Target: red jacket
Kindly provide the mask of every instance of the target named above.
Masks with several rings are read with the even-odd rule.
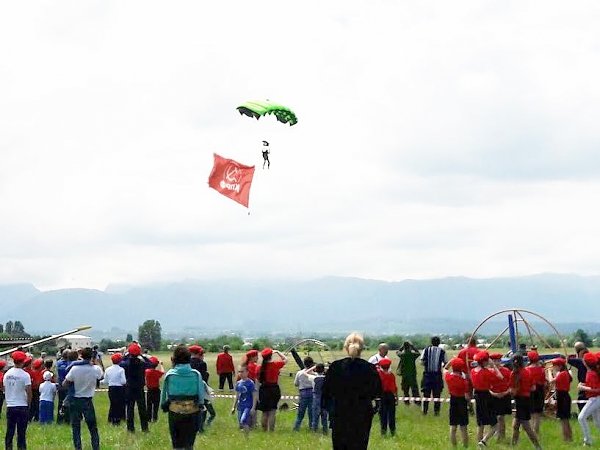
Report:
[[[383,393],[392,393],[397,397],[397,387],[395,375],[393,372],[384,372],[383,370],[379,370],[378,373],[381,381],[382,389]]]
[[[216,366],[217,374],[234,373],[235,369],[232,356],[229,354],[224,352],[217,355]]]

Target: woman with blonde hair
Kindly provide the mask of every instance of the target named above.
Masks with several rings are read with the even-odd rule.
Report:
[[[364,348],[364,341],[361,335],[356,333],[352,333],[345,339],[344,348],[349,357],[333,362],[326,373],[322,396],[323,404],[330,406],[333,449],[352,449],[359,450],[367,448],[373,415],[377,412],[381,394],[381,383],[375,366],[360,358],[361,353]]]

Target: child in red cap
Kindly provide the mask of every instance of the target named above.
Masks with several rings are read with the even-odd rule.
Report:
[[[490,393],[491,385],[494,380],[504,378],[496,366],[490,364],[489,352],[485,351],[480,351],[473,357],[478,366],[471,369],[470,376],[474,391],[474,395],[476,403],[476,415],[478,428],[477,439],[480,446],[485,446],[490,439],[495,435],[498,422],[496,414],[493,408],[492,397]],[[485,425],[490,427],[487,434],[485,434]]]
[[[16,351],[11,354],[14,363],[14,367],[8,370],[4,375],[3,381],[5,393],[7,422],[6,429],[5,444],[6,448],[12,448],[15,430],[17,434],[17,447],[24,450],[27,446],[26,441],[26,433],[28,422],[28,409],[32,399],[31,382],[31,378],[28,373],[22,369],[27,359],[27,355],[21,351]]]
[[[257,382],[260,368],[257,363],[258,357],[258,350],[252,349],[247,352],[245,356],[245,364],[248,369],[248,378],[249,378],[256,383]]]
[[[32,384],[32,401],[29,410],[29,421],[39,421],[39,396],[40,398],[39,388],[43,381],[43,374],[44,368],[42,359],[35,359],[27,358],[31,363],[30,365],[26,363],[25,371],[31,376]]]
[[[578,417],[578,421],[583,432],[584,436],[584,445],[592,446],[592,441],[587,420],[590,416],[594,417],[594,421],[597,427],[600,428],[600,363],[596,355],[590,353],[586,353],[583,358],[583,362],[587,368],[585,383],[579,383],[578,390],[585,392],[587,400]]]
[[[489,358],[502,375],[502,379],[495,377],[491,380],[490,391],[492,398],[492,408],[498,420],[497,435],[499,441],[505,440],[506,436],[506,425],[505,416],[512,416],[512,399],[510,393],[510,380],[511,370],[506,367],[502,364],[502,353],[492,353]]]
[[[531,399],[532,419],[531,417],[532,426],[537,436],[539,437],[541,417],[544,411],[545,399],[545,390],[547,381],[544,367],[537,351],[529,351],[527,355],[529,362],[527,369],[531,377],[533,383],[534,389],[531,394]]]
[[[392,362],[389,358],[384,358],[379,361],[379,368],[378,372],[381,382],[383,395],[382,395],[379,413],[380,416],[381,432],[384,437],[387,434],[388,426],[391,436],[394,436],[396,431],[396,425],[395,420],[398,391],[396,381],[396,377],[394,373],[389,370]]]
[[[158,358],[153,356],[149,358],[151,366],[152,367],[145,370],[145,378],[147,390],[146,395],[147,403],[148,419],[155,423],[158,419],[158,413],[160,405],[160,398],[161,394],[160,385],[160,380],[164,374],[164,370]]]
[[[111,357],[112,365],[106,369],[102,383],[108,385],[109,410],[108,413],[108,422],[113,425],[118,426],[126,417],[126,377],[124,369],[119,365],[123,358],[122,353],[114,353]]]
[[[571,398],[569,393],[572,377],[566,366],[566,360],[562,358],[556,358],[551,361],[553,367],[549,382],[555,385],[557,407],[556,412],[556,417],[561,421],[563,440],[567,442],[572,442],[572,431],[569,420],[571,416]]]
[[[470,384],[466,377],[467,367],[465,361],[461,358],[456,357],[450,360],[444,369],[444,378],[450,394],[449,420],[450,430],[450,440],[453,447],[457,446],[457,428],[460,427],[461,436],[462,442],[464,447],[468,447],[468,425],[469,421],[468,406],[470,391]]]
[[[285,366],[287,359],[280,351],[266,348],[261,351],[262,361],[259,373],[259,399],[257,409],[263,412],[261,422],[263,431],[274,431],[275,427],[277,409],[278,403],[281,397],[281,391],[278,382],[281,369]],[[279,361],[272,361],[273,353],[279,357]]]
[[[530,373],[525,369],[523,356],[517,353],[513,358],[513,368],[510,379],[511,391],[515,401],[516,413],[513,423],[513,430],[512,445],[515,446],[518,444],[520,428],[522,426],[531,441],[537,450],[542,450],[537,436],[530,423],[531,415],[531,393],[533,389],[533,383]]]

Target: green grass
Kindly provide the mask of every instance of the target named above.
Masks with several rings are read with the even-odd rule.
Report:
[[[214,403],[217,413],[217,417],[211,428],[197,439],[195,448],[222,449],[308,449],[331,449],[330,437],[310,433],[306,427],[306,417],[303,430],[297,433],[291,431],[295,415],[293,410],[278,413],[276,433],[266,434],[261,431],[253,431],[247,440],[237,429],[235,416],[230,415],[231,400],[215,399]],[[443,449],[450,448],[448,441],[448,430],[447,405],[442,407],[442,413],[440,417],[429,416],[423,417],[416,406],[407,407],[401,403],[397,410],[397,437],[382,438],[379,434],[377,417],[375,418],[371,435],[370,449]],[[161,413],[158,423],[151,425],[150,433],[146,434],[139,432],[139,422],[135,422],[138,430],[133,436],[126,432],[124,424],[117,428],[110,426],[107,422],[108,400],[106,392],[98,392],[95,399],[102,449],[152,449],[161,450],[170,448],[170,444],[166,414]],[[70,427],[54,425],[43,427],[38,424],[32,424],[28,430],[28,444],[30,449],[37,450],[72,449]],[[544,449],[568,449],[581,446],[582,436],[577,422],[572,420],[575,442],[567,445],[561,441],[559,423],[554,419],[548,418],[543,421],[541,436]],[[281,379],[282,390],[284,394],[295,394],[292,377],[287,376],[288,372],[293,372],[293,360],[290,364],[291,370],[285,372]],[[475,447],[474,435],[475,429],[473,417],[469,428],[471,439],[471,448]],[[85,448],[90,448],[87,430],[83,425],[82,436]],[[594,428],[592,432],[597,442],[594,448],[600,448],[600,432]],[[494,442],[489,447],[500,449],[514,448],[507,444],[498,444]],[[6,422],[4,416],[0,422],[0,436],[4,436]],[[517,448],[528,449],[533,448],[525,438]],[[214,370],[215,355],[210,355],[207,359],[210,369]],[[211,373],[211,385],[216,385],[215,375]],[[162,361],[168,361],[168,355],[161,354]],[[234,355],[238,362],[240,355]]]
[[[311,433],[305,428],[296,434],[291,430],[295,415],[293,411],[279,413],[276,433],[266,434],[261,431],[253,431],[247,441],[237,429],[235,417],[229,414],[231,404],[229,400],[215,400],[217,417],[213,425],[204,435],[200,435],[196,442],[196,448],[225,449],[321,449],[331,448],[330,438]],[[427,416],[423,417],[415,406],[399,405],[397,412],[397,436],[393,438],[382,438],[378,432],[378,421],[375,420],[371,436],[371,449],[397,448],[408,449],[444,449],[449,448],[447,436],[447,407],[443,407],[441,417]],[[151,425],[150,433],[144,434],[138,431],[133,435],[126,433],[124,425],[117,428],[108,425],[106,421],[108,402],[106,393],[98,393],[95,399],[96,410],[98,415],[102,449],[169,449],[170,445],[166,415],[161,413],[158,423]],[[72,449],[70,427],[54,425],[42,427],[38,424],[32,424],[28,430],[28,444],[30,449]],[[559,425],[554,419],[546,419],[542,426],[542,441],[546,449],[571,449],[574,445],[581,446],[581,434],[576,421],[572,421],[575,437],[575,444],[561,443]],[[89,435],[84,425],[83,434],[84,448],[89,448]],[[491,448],[507,449],[512,447],[506,444],[492,443]],[[527,449],[532,448],[526,439],[517,448]],[[0,427],[0,434],[4,436],[5,422],[3,418]],[[595,439],[600,441],[600,433],[594,430]],[[472,438],[476,428],[470,425],[470,433]],[[470,445],[474,448],[474,438]]]

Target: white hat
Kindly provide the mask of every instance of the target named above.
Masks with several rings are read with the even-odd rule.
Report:
[[[50,381],[52,379],[53,375],[53,373],[49,371],[45,371],[43,375],[43,379],[46,381]]]

